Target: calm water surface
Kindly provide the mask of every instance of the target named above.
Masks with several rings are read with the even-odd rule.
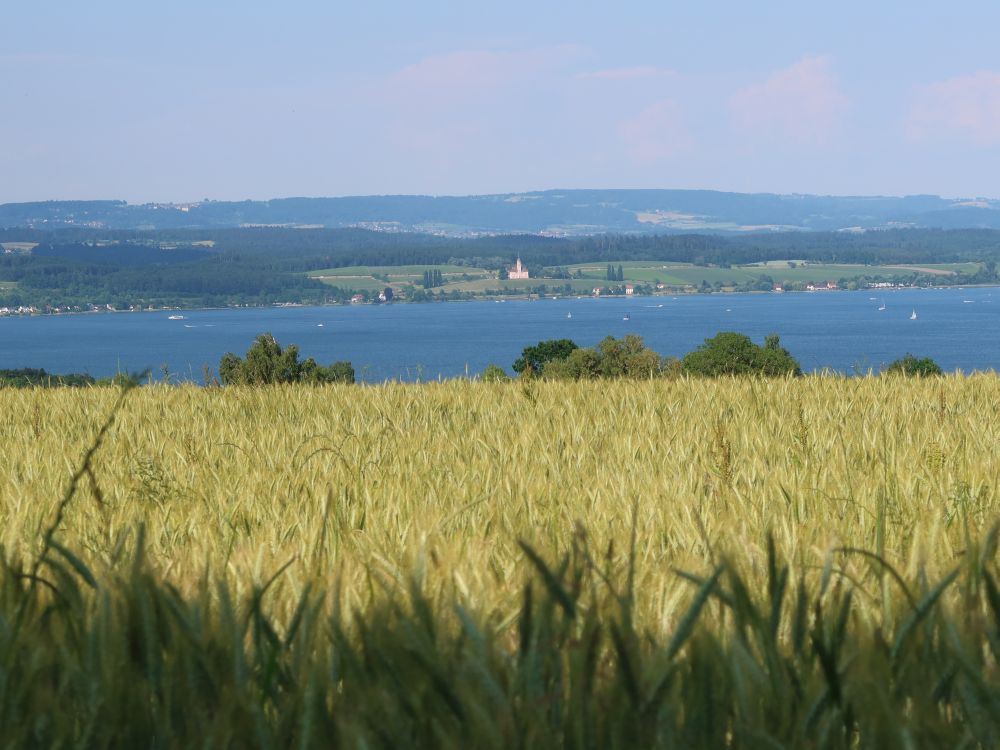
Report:
[[[524,347],[549,338],[571,338],[582,346],[593,345],[606,335],[638,334],[660,354],[680,356],[721,330],[740,331],[760,343],[766,334],[776,333],[807,371],[829,367],[846,373],[876,368],[908,352],[935,358],[946,370],[994,369],[1000,365],[1000,288],[842,292],[581,299],[304,308],[245,309],[183,312],[184,320],[168,320],[168,312],[123,313],[0,319],[0,368],[42,367],[51,372],[88,372],[97,377],[151,368],[157,375],[164,364],[178,377],[200,380],[205,364],[214,369],[224,352],[244,353],[258,333],[269,331],[283,344],[298,343],[302,357],[311,356],[323,363],[345,358],[353,363],[360,379],[368,381],[432,379],[475,373],[493,361],[508,369]]]

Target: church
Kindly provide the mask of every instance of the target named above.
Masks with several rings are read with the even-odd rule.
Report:
[[[524,280],[529,279],[529,273],[527,267],[522,265],[522,260],[518,256],[515,266],[508,269],[508,279],[513,280]]]

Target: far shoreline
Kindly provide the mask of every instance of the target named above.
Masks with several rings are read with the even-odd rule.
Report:
[[[594,299],[599,300],[660,299],[664,298],[729,296],[794,295],[806,295],[868,292],[880,294],[916,290],[926,291],[1000,288],[1000,284],[965,284],[959,285],[914,286],[889,288],[797,290],[767,291],[762,290],[694,292],[622,295],[601,295],[549,294],[479,296],[463,299],[441,299],[416,301],[400,299],[389,302],[331,303],[319,304],[290,302],[258,305],[243,305],[200,307],[168,307],[152,309],[121,310],[109,309],[20,313],[11,313],[0,315],[0,320],[117,314],[149,314],[276,309],[289,308],[311,308],[318,309],[364,307],[380,307],[388,305],[429,305],[447,303],[501,302],[516,301],[533,302],[547,300]]]

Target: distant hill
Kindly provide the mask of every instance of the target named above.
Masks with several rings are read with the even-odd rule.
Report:
[[[56,201],[0,204],[0,227],[139,229],[222,228],[248,226],[327,227],[361,227],[388,232],[414,231],[455,237],[515,233],[573,236],[613,233],[734,233],[780,231],[855,231],[890,228],[1000,228],[1000,199],[951,199],[928,195],[897,197],[848,197],[801,195],[751,194],[696,190],[553,190],[528,193],[458,197],[388,196],[325,198],[293,198],[239,202],[211,201],[183,204],[131,204],[121,201]]]

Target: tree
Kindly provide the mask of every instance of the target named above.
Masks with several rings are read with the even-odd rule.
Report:
[[[504,370],[499,366],[495,364],[489,364],[484,370],[481,376],[481,380],[485,382],[506,382],[510,380],[510,378]]]
[[[220,379],[223,384],[236,384],[242,382],[242,368],[243,360],[237,355],[231,352],[223,355],[220,361],[219,368],[219,373]]]
[[[619,264],[617,270],[616,280],[620,281],[624,281],[624,277],[623,268],[621,264]]]
[[[311,357],[303,362],[299,378],[299,382],[314,384],[331,383],[340,383],[351,384],[355,382],[355,371],[350,361],[337,361],[326,367],[319,366]]]
[[[922,358],[918,358],[910,352],[893,362],[886,368],[885,373],[908,376],[923,377],[942,375],[944,370],[932,359],[928,357]]]
[[[423,279],[422,284],[426,290],[427,289],[443,286],[444,285],[443,274],[439,269],[431,269],[423,271]]]
[[[311,358],[300,362],[298,358],[298,347],[292,344],[283,349],[270,332],[258,336],[247,352],[244,360],[232,353],[227,353],[220,359],[219,374],[222,384],[265,385],[284,383],[327,383],[332,382],[353,383],[355,376],[353,366],[347,361],[334,362],[330,367],[322,367]]]
[[[755,374],[768,376],[801,375],[799,363],[781,346],[778,335],[767,336],[764,346],[755,345],[748,336],[734,332],[721,332],[714,337],[706,340],[702,346],[686,355],[682,361],[683,371],[695,375],[711,376],[728,375],[751,375]]]
[[[577,344],[568,339],[540,341],[537,345],[527,347],[522,351],[522,355],[513,363],[512,368],[516,373],[541,374],[546,363],[554,360],[565,359],[575,350],[579,348]]]
[[[658,353],[645,346],[641,337],[634,335],[627,335],[621,340],[610,336],[606,337],[594,348],[576,348],[567,357],[550,361],[545,364],[542,374],[546,379],[571,379],[575,380],[605,378],[649,378],[659,376],[664,370],[664,361]]]
[[[765,337],[765,343],[758,353],[760,370],[761,374],[768,376],[780,376],[790,374],[797,376],[802,374],[800,365],[785,348],[780,345],[780,340],[778,334],[772,334]]]
[[[600,372],[603,377],[649,378],[654,376],[660,372],[662,363],[660,355],[646,346],[640,336],[630,334],[619,340],[611,336],[606,337],[596,346],[600,361]]]
[[[601,376],[601,367],[600,356],[596,349],[588,347],[574,349],[568,357],[549,361],[545,365],[541,373],[544,379],[563,380],[571,380],[594,379]]]
[[[298,358],[298,346],[291,345],[283,349],[272,334],[259,335],[247,352],[245,360],[241,364],[244,382],[249,385],[258,385],[295,382],[299,379],[301,368]]]

